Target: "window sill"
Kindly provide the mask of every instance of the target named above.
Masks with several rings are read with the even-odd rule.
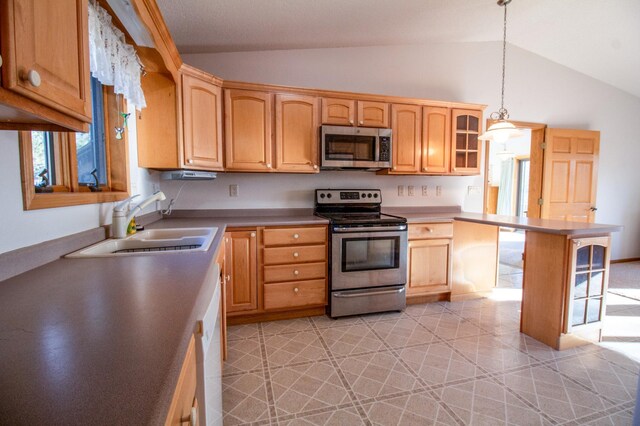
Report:
[[[128,192],[116,191],[109,192],[74,192],[76,193],[67,192],[41,193],[43,194],[35,193],[25,194],[24,200],[24,210],[32,210],[61,207],[92,204],[121,201],[129,197]]]

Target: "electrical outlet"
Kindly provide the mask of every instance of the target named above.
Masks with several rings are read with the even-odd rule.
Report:
[[[397,190],[398,188],[398,195],[399,197],[403,197],[404,195],[404,186],[402,185],[398,185]]]
[[[229,196],[232,197],[238,197],[239,192],[239,188],[237,184],[233,184],[229,185]]]
[[[442,187],[438,185],[437,187],[436,185],[436,196],[439,197],[442,195]]]
[[[468,195],[479,195],[481,192],[481,188],[478,186],[468,186]]]
[[[428,186],[426,185],[422,185],[422,196],[424,197],[428,197]]]
[[[411,197],[415,196],[414,187],[413,185],[409,185],[407,188],[407,195]]]

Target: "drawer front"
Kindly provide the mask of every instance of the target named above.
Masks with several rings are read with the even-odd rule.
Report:
[[[304,227],[300,228],[268,228],[263,230],[263,240],[265,246],[295,245],[304,244],[322,244],[326,243],[327,237],[327,231],[326,227]]]
[[[408,239],[413,239],[446,238],[453,238],[453,223],[429,223],[427,224],[409,224],[408,233]]]
[[[273,247],[264,249],[264,265],[287,264],[313,262],[322,262],[326,261],[326,245],[318,245],[316,246],[304,246],[282,247]]]
[[[327,274],[327,266],[325,262],[319,263],[304,264],[292,265],[266,266],[264,268],[264,282],[267,283],[291,281],[326,278]]]
[[[275,283],[264,286],[264,307],[266,310],[308,306],[315,305],[326,305],[326,279],[315,280],[286,283]]]

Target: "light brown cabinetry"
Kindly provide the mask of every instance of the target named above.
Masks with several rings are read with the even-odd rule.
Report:
[[[435,223],[431,224],[409,224],[407,297],[428,295],[451,292],[451,262],[453,227],[452,223]]]
[[[223,166],[222,131],[222,91],[221,87],[197,76],[197,74],[182,73],[182,100],[184,148],[184,164],[186,168],[213,170],[222,170]]]
[[[198,425],[198,402],[196,396],[197,376],[196,365],[195,338],[192,336],[189,343],[188,348],[180,373],[165,423],[165,426],[180,426],[185,424]]]
[[[257,228],[252,230],[230,231],[225,234],[225,271],[226,293],[226,307],[228,313],[257,311],[258,307],[257,268]]]
[[[423,107],[422,132],[422,153],[421,158],[422,172],[428,174],[448,174],[451,170],[451,151],[450,112],[449,108],[425,106]]]
[[[322,98],[322,124],[333,125],[372,127],[389,128],[389,103],[363,100],[356,100],[333,98]]]
[[[481,129],[482,112],[478,111],[459,109],[451,109],[452,138],[452,171],[458,174],[479,174],[481,161],[482,145],[478,139]]]
[[[272,135],[272,120],[273,98],[270,93],[264,92],[234,89],[226,89],[225,94],[225,169],[233,171],[244,171],[253,172],[273,170]]]
[[[415,105],[393,104],[391,108],[392,122],[392,159],[393,163],[392,170],[393,173],[406,173],[411,174],[420,172],[421,152],[421,135],[422,119],[421,106]]]
[[[39,124],[38,129],[86,131],[91,120],[91,95],[90,90],[87,0],[67,0],[43,2],[34,0],[7,0],[0,4],[1,52],[2,89],[0,89],[0,129],[30,129]]]
[[[318,97],[292,94],[277,94],[275,98],[275,146],[276,154],[275,169],[279,172],[298,172],[315,173],[319,171],[318,145],[319,107]]]

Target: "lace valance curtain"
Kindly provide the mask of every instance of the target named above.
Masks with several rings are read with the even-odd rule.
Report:
[[[97,4],[96,0],[89,0],[89,34],[90,68],[91,74],[104,85],[114,86],[114,93],[123,95],[129,104],[140,110],[146,106],[145,100],[140,81],[142,71],[139,59],[133,46],[127,44],[123,33],[112,24],[112,19],[108,12]]]

